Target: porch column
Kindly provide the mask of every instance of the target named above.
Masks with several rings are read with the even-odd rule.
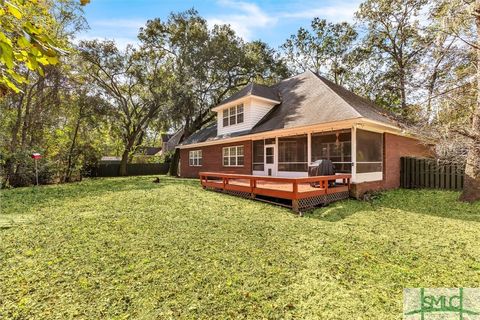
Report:
[[[308,165],[309,167],[312,161],[311,148],[311,132],[310,132],[308,133],[307,134],[307,159]]]
[[[357,142],[356,135],[356,125],[354,124],[352,128],[351,135],[351,159],[352,163],[351,176],[352,174],[351,182],[356,182],[356,153],[357,145],[356,147]]]

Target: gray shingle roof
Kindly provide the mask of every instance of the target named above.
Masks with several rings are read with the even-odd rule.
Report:
[[[216,124],[200,130],[181,144],[190,144],[221,139],[267,131],[305,126],[364,117],[390,125],[399,126],[398,122],[393,114],[376,106],[371,102],[336,84],[312,72],[308,71],[284,80],[271,87],[260,86],[263,90],[267,88],[278,96],[274,99],[269,99],[282,101],[268,113],[250,130],[235,133],[225,136],[217,136],[217,129]],[[239,92],[226,100],[222,104],[239,98],[248,95],[257,85],[250,84]]]
[[[282,101],[282,103],[276,106],[252,129],[252,133],[311,125],[322,123],[331,122],[363,117],[382,122],[387,124],[396,125],[392,115],[377,107],[372,103],[367,100],[328,80],[309,71],[284,80],[273,86],[279,93]]]
[[[275,89],[260,84],[250,83],[238,92],[226,99],[222,101],[219,105],[221,105],[235,100],[246,96],[251,95],[260,97],[276,101],[280,101],[277,93]]]

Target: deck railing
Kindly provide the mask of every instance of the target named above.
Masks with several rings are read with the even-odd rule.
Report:
[[[202,188],[210,188],[247,193],[254,199],[257,195],[283,199],[292,200],[292,208],[298,211],[298,201],[302,199],[348,191],[350,186],[351,174],[341,174],[325,176],[321,176],[294,178],[281,177],[261,176],[212,172],[199,172]],[[307,187],[314,183],[315,188]],[[332,183],[339,180],[343,182],[340,183]]]

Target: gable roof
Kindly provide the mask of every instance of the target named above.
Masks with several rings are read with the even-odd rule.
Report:
[[[155,155],[163,149],[160,147],[155,147],[143,146],[139,146],[135,153],[137,155],[144,155],[151,156]]]
[[[385,110],[379,108],[369,101],[338,85],[310,71],[298,75],[284,80],[273,86],[279,93],[282,100],[281,104],[276,106],[252,129],[252,133],[311,125],[322,123],[339,121],[343,120],[363,117],[391,125],[397,125],[392,114]]]
[[[236,100],[250,95],[259,97],[271,100],[280,102],[278,94],[274,88],[254,83],[250,83],[238,92],[219,103],[219,106]]]
[[[174,134],[162,134],[161,137],[162,142],[168,142],[172,136]]]
[[[204,128],[191,135],[182,145],[218,140],[233,137],[275,130],[292,128],[359,118],[365,118],[383,123],[392,126],[400,126],[394,114],[375,105],[371,102],[336,84],[310,71],[307,71],[293,77],[281,81],[271,87],[261,86],[263,91],[266,87],[273,93],[277,94],[277,101],[282,101],[272,108],[252,129],[223,136],[217,136],[217,128],[216,124]],[[251,84],[223,102],[222,104],[238,99],[246,95],[254,89],[256,85]]]

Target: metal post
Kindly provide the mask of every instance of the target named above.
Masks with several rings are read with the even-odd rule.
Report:
[[[39,185],[38,174],[37,160],[35,157],[34,162],[35,160],[35,165],[36,179],[36,183],[37,187]]]

